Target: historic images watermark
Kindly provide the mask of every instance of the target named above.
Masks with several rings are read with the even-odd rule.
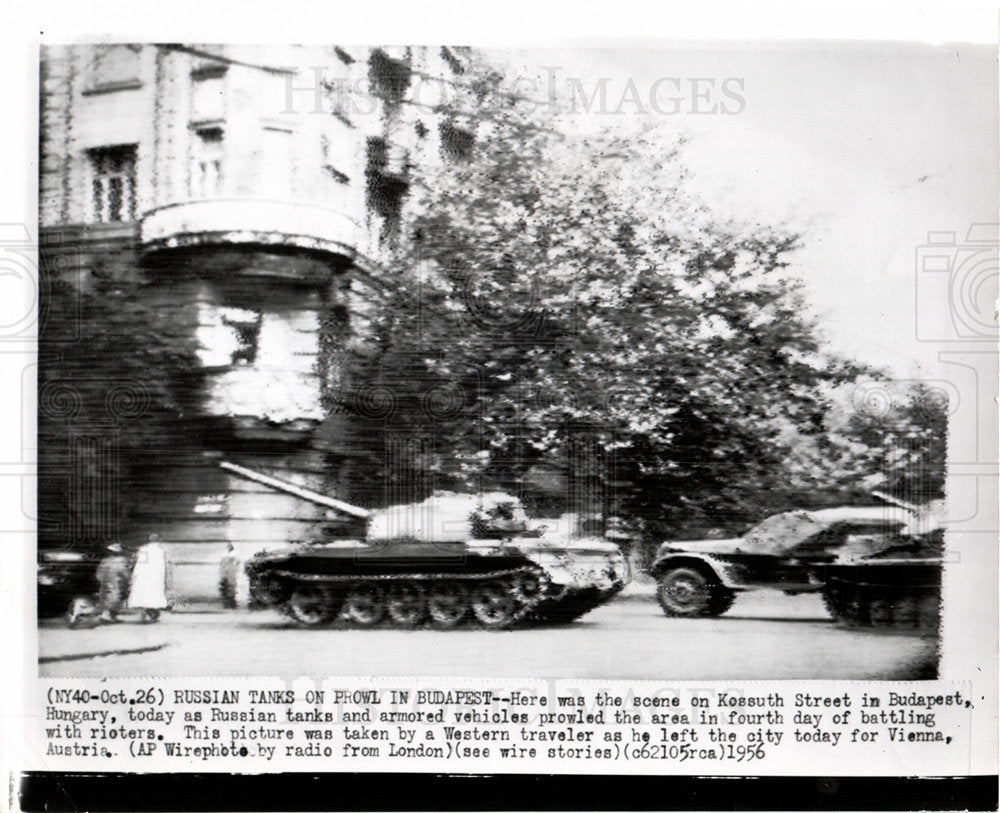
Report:
[[[733,116],[743,113],[747,108],[746,82],[743,77],[683,76],[665,75],[648,80],[606,77],[588,78],[569,76],[559,66],[542,66],[540,75],[535,77],[519,76],[509,81],[497,94],[475,95],[478,112],[486,112],[490,105],[508,106],[513,102],[526,113],[549,115],[572,115]],[[288,115],[306,112],[314,114],[376,115],[379,103],[371,91],[369,78],[332,77],[327,66],[311,66],[302,70],[290,69],[284,72],[284,108],[278,112]],[[415,106],[430,109],[445,108],[453,104],[458,96],[468,94],[468,89],[452,80],[434,76],[409,73],[389,81],[391,95],[406,99]]]

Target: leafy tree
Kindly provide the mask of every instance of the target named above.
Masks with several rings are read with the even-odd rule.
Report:
[[[824,352],[804,305],[799,282],[786,269],[801,237],[779,227],[722,221],[697,197],[695,180],[683,169],[684,140],[652,127],[627,137],[562,131],[499,91],[499,76],[479,74],[476,151],[467,158],[450,162],[415,186],[392,265],[399,270],[355,362],[354,385],[331,395],[335,408],[361,419],[364,388],[381,393],[393,406],[375,419],[382,446],[371,458],[391,479],[465,489],[501,487],[519,491],[535,509],[619,512],[640,522],[651,537],[721,526],[739,527],[792,504],[843,497],[843,484],[878,465],[869,447],[890,442],[828,420],[836,391],[858,378],[863,368]],[[835,447],[841,455],[839,477],[816,483],[817,459]],[[401,437],[420,451],[404,459],[386,452]],[[913,443],[912,454],[937,454],[926,445],[937,425]]]

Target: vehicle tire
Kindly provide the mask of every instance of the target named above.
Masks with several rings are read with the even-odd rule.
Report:
[[[319,626],[329,621],[333,614],[330,604],[330,597],[321,588],[304,586],[294,588],[283,607],[286,612],[294,621],[302,626],[309,627]]]
[[[838,620],[842,619],[844,616],[841,599],[838,592],[828,587],[824,587],[822,594],[822,598],[825,608],[833,619]]]
[[[376,625],[384,619],[386,607],[383,600],[384,596],[381,588],[374,584],[360,584],[350,588],[344,601],[343,614],[346,619],[354,624],[367,627]]]
[[[535,571],[528,571],[514,575],[514,580],[512,585],[513,595],[517,601],[525,605],[533,605],[538,603],[547,592],[547,580],[543,573]]]
[[[692,567],[677,567],[666,571],[658,577],[657,595],[661,608],[666,615],[674,617],[706,617],[720,614],[730,607],[734,598],[732,591],[717,588],[704,573]]]
[[[922,631],[934,631],[938,629],[940,622],[940,592],[936,589],[934,592],[920,597],[919,602],[917,628]]]
[[[427,611],[434,626],[441,628],[449,628],[459,624],[466,615],[469,607],[469,600],[468,591],[464,585],[459,582],[436,582],[431,585],[427,592]]]
[[[852,585],[841,583],[836,586],[828,584],[823,590],[823,601],[828,611],[835,620],[841,621],[851,626],[864,626],[868,624],[868,607],[863,598]]]
[[[396,582],[388,588],[386,600],[386,610],[390,619],[395,625],[403,627],[412,627],[417,625],[425,618],[427,609],[425,599],[425,590],[418,584],[403,582]]]
[[[711,615],[716,616],[721,615],[728,611],[732,606],[736,599],[736,593],[730,589],[720,586],[713,586],[712,593]]]
[[[510,625],[516,618],[518,607],[518,603],[514,597],[510,587],[507,583],[500,581],[487,581],[474,588],[471,603],[471,610],[474,617],[481,626],[493,629],[499,629]]]

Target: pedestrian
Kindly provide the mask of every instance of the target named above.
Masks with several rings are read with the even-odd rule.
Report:
[[[629,579],[633,579],[639,568],[635,561],[638,551],[635,532],[623,518],[616,516],[611,516],[606,519],[604,534],[605,538],[617,544],[625,560]]]
[[[160,611],[168,607],[166,584],[166,554],[160,542],[160,535],[155,533],[150,535],[148,543],[139,548],[136,555],[136,562],[131,575],[131,582],[128,600],[128,608],[140,610],[142,622],[152,622],[158,619]]]
[[[107,553],[98,565],[96,576],[99,584],[98,607],[100,611],[99,620],[110,623],[116,621],[118,612],[122,609],[129,592],[129,580],[131,569],[131,561],[119,543],[113,543],[107,547]]]
[[[229,609],[238,608],[238,601],[240,568],[241,562],[235,551],[235,545],[231,542],[227,542],[227,554],[220,560],[220,569],[219,588],[223,606]]]

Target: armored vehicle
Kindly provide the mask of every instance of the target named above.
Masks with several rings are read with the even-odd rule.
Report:
[[[503,493],[472,495],[440,492],[424,501],[371,512],[230,463],[222,463],[226,470],[367,521],[365,538],[296,545],[258,553],[245,565],[255,601],[278,607],[304,627],[337,621],[367,628],[385,622],[408,628],[423,624],[446,629],[470,620],[493,630],[531,621],[569,622],[614,597],[627,582],[627,565],[617,545],[600,538],[573,538],[566,534],[547,535],[547,527],[529,521],[518,499]]]
[[[938,532],[928,537],[918,539],[904,536],[888,537],[852,537],[846,547],[832,562],[815,565],[815,573],[824,582],[823,597],[827,608],[834,617],[852,626],[897,627],[930,630],[936,628],[939,619],[942,566],[942,533]]]
[[[700,617],[720,615],[728,610],[742,590],[777,589],[789,594],[822,592],[827,607],[835,618],[853,625],[931,627],[936,624],[940,590],[941,562],[941,534],[936,522],[914,506],[899,504],[892,506],[856,507],[850,506],[809,511],[791,511],[768,517],[739,538],[665,543],[658,549],[653,566],[660,606],[667,616]]]

